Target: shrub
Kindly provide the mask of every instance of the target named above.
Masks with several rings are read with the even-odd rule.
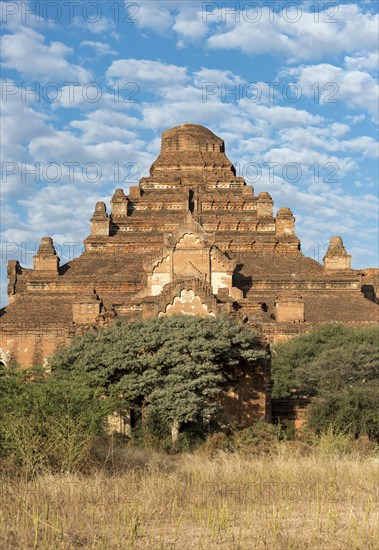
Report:
[[[99,392],[90,388],[82,381],[72,376],[66,380],[58,379],[52,375],[47,375],[40,369],[32,369],[26,372],[12,369],[0,373],[0,453],[10,467],[16,467],[30,477],[45,469],[56,471],[74,471],[82,468],[86,463],[93,438],[104,433],[107,415],[113,407],[110,400],[101,400]]]
[[[276,425],[268,424],[263,421],[259,421],[252,426],[241,430],[234,431],[231,437],[231,441],[232,449],[243,454],[260,455],[273,453],[279,441],[282,437],[282,431],[280,425]]]
[[[317,434],[325,432],[332,426],[337,432],[343,432],[351,435],[356,438],[363,435],[379,442],[379,392],[378,384],[372,384],[372,387],[360,386],[353,386],[345,388],[344,390],[328,397],[321,403],[317,403],[310,407],[308,418],[308,424]]]
[[[209,458],[213,458],[220,452],[227,452],[231,450],[231,443],[229,439],[225,433],[221,432],[215,432],[207,437],[206,441],[201,445],[197,451],[199,455],[200,454],[205,456]]]

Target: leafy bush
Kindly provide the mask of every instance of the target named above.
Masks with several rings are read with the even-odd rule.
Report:
[[[326,432],[331,425],[337,432],[344,432],[357,438],[362,435],[366,435],[370,438],[379,442],[379,388],[377,383],[370,387],[364,386],[357,386],[347,387],[343,390],[326,398],[324,402],[314,404],[310,409],[308,417],[308,424],[317,433]]]
[[[92,439],[104,432],[107,416],[114,406],[111,401],[102,399],[98,390],[91,389],[81,380],[72,376],[64,380],[45,373],[40,369],[31,369],[27,371],[9,370],[3,369],[0,373],[0,455],[8,466],[19,468],[28,475],[33,475],[43,470],[49,469],[55,471],[73,471],[81,468],[87,460]]]
[[[276,449],[278,443],[284,436],[280,425],[267,424],[263,421],[258,421],[253,426],[240,430],[234,431],[231,437],[231,445],[233,450],[245,454],[257,455],[273,453]]]
[[[212,458],[217,455],[220,451],[224,452],[231,451],[232,446],[230,440],[225,433],[221,432],[216,432],[210,435],[209,435],[205,442],[201,445],[197,451],[198,453],[207,457]]]

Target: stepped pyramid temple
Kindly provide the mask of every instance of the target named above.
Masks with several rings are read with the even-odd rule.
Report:
[[[374,323],[378,321],[376,270],[355,271],[350,266],[351,259],[340,237],[332,237],[322,265],[301,253],[299,240],[295,233],[295,219],[289,207],[279,208],[274,216],[272,198],[267,191],[254,195],[254,189],[241,178],[225,154],[224,141],[201,125],[185,124],[163,132],[160,154],[151,167],[149,177],[145,177],[125,195],[123,189],[116,189],[108,212],[104,202],[97,202],[91,221],[91,233],[84,241],[85,252],[79,257],[62,266],[51,238],[43,237],[34,261],[34,269],[23,268],[18,261],[10,261],[8,267],[8,284],[9,305],[0,311],[1,333],[1,359],[4,364],[11,359],[24,366],[41,364],[60,345],[68,343],[74,336],[92,328],[105,326],[117,318],[128,321],[181,313],[200,316],[228,315],[258,329],[267,342],[275,342],[313,328],[320,323],[336,321],[352,324]]]

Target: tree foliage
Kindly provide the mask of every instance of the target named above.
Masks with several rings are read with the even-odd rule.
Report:
[[[317,432],[324,432],[331,427],[354,436],[367,435],[374,439],[379,439],[379,334],[377,326],[351,328],[337,324],[323,326],[318,329],[274,347],[272,357],[273,398],[308,396],[319,398],[311,407],[308,419],[309,426]]]
[[[105,330],[87,334],[75,340],[71,346],[60,351],[51,362],[51,368],[62,375],[68,372],[85,373],[92,387],[101,387],[106,395],[120,396],[131,409],[141,407],[147,414],[151,411],[168,425],[200,421],[213,417],[216,411],[218,396],[224,384],[232,381],[238,371],[238,366],[245,361],[254,362],[267,356],[256,336],[245,326],[224,318],[210,318],[204,319],[179,315],[128,324],[117,322]]]
[[[273,398],[280,398],[305,395],[311,396],[322,395],[329,395],[341,390],[347,386],[359,383],[368,385],[379,376],[379,334],[377,326],[351,328],[338,324],[330,324],[322,326],[315,330],[273,347],[272,358]]]

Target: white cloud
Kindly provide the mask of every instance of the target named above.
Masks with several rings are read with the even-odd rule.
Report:
[[[150,102],[145,102],[141,103],[142,127],[156,130],[165,129],[188,122],[202,124],[211,128],[215,127],[218,128],[222,127],[228,131],[235,127],[236,122],[238,122],[240,135],[244,130],[244,126],[249,122],[243,120],[236,104],[231,104],[221,103],[219,99],[211,97],[209,101],[204,101],[201,89],[190,84],[184,85],[168,85],[157,90],[158,98]]]
[[[343,140],[339,139],[349,131],[349,127],[343,124],[333,123],[328,126],[323,128],[311,127],[302,128],[294,127],[283,130],[280,135],[281,142],[299,150],[305,148],[315,151],[319,149],[327,151],[345,151],[357,153],[362,153],[363,157],[378,158],[378,150],[379,144],[372,137],[366,136],[359,136],[349,140]]]
[[[180,36],[183,43],[196,41],[204,37],[208,31],[207,26],[203,18],[202,10],[198,5],[192,6],[184,5],[175,19],[175,22],[171,28]]]
[[[87,47],[92,48],[94,49],[96,54],[101,56],[110,55],[115,55],[119,52],[114,51],[109,44],[103,42],[95,41],[91,41],[85,40],[87,41],[82,41],[80,44],[81,47]]]
[[[319,115],[313,115],[305,110],[297,109],[293,107],[276,106],[274,105],[270,107],[264,105],[248,103],[244,105],[252,106],[250,108],[252,112],[257,118],[265,120],[272,126],[279,128],[291,127],[295,125],[299,125],[320,124],[324,119]]]
[[[167,35],[172,31],[178,36],[177,47],[182,48],[190,43],[194,43],[205,37],[209,31],[209,29],[204,17],[203,10],[204,3],[200,3],[195,0],[160,0],[158,1],[138,2],[138,10],[133,16],[139,29],[147,29],[161,35]],[[130,10],[130,2],[125,0],[124,4],[126,9]]]
[[[348,125],[341,123],[333,122],[335,123],[330,124],[329,128],[327,130],[329,129],[332,136],[335,137],[340,137],[350,132],[350,128]]]
[[[70,127],[78,129],[82,132],[82,139],[87,143],[102,143],[115,140],[124,141],[132,141],[136,139],[136,131],[139,122],[136,118],[130,117],[124,114],[102,109],[88,114],[86,120],[75,120],[70,123]]]
[[[79,16],[75,17],[72,26],[80,29],[88,31],[94,34],[104,34],[109,33],[113,36],[117,38],[118,34],[113,31],[116,27],[115,22],[103,15],[99,17],[94,16],[92,21],[90,17],[85,18]]]
[[[303,66],[295,69],[289,69],[286,73],[296,77],[305,95],[313,96],[314,92],[311,88],[315,83],[319,83],[320,95],[320,103],[332,101],[337,102],[343,101],[349,107],[366,111],[378,119],[378,111],[379,89],[378,81],[369,74],[361,71],[344,69],[330,64],[323,63],[323,64]]]
[[[79,164],[79,176],[75,176],[79,182],[89,185],[104,185],[112,182],[113,176],[110,167],[116,162],[123,166],[125,163],[132,162],[137,163],[141,168],[152,158],[144,152],[145,142],[139,139],[126,140],[116,139],[109,140],[106,135],[103,141],[88,142],[85,137],[94,136],[100,138],[95,133],[95,128],[84,122],[77,122],[73,121],[70,125],[84,131],[82,136],[77,136],[67,130],[63,131],[57,131],[48,138],[41,137],[31,140],[29,147],[29,151],[32,156],[39,159],[41,163],[56,162],[61,166],[65,163]],[[83,167],[89,163],[95,163],[102,169],[94,184],[82,177]]]
[[[186,82],[189,80],[186,67],[182,67],[175,65],[163,63],[159,61],[130,59],[122,59],[113,61],[106,74],[109,82],[112,83],[118,81],[122,83],[136,82],[137,83],[142,82],[148,84],[155,84],[162,86],[169,84],[173,85]]]
[[[60,42],[51,42],[49,45],[45,44],[45,37],[41,34],[30,28],[25,27],[12,34],[6,34],[1,37],[1,43],[2,53],[4,60],[4,67],[17,70],[20,73],[25,76],[45,81],[56,80],[87,82],[91,81],[91,75],[89,71],[77,65],[69,63],[66,58],[73,54],[73,49]]]
[[[52,109],[55,110],[62,108],[68,109],[75,108],[80,108],[84,110],[90,110],[102,108],[111,109],[119,109],[134,108],[138,103],[138,87],[114,88],[113,90],[94,82],[79,86],[72,84],[60,87],[57,99],[52,104]]]
[[[247,153],[256,154],[271,148],[275,143],[274,139],[270,139],[262,137],[258,137],[254,138],[250,138],[240,141],[239,146],[239,150],[240,154],[245,154]]]
[[[357,152],[361,152],[364,158],[368,157],[374,159],[379,158],[379,143],[371,137],[367,136],[360,136],[353,139],[346,141],[341,142],[339,150],[344,151]]]
[[[33,137],[41,135],[48,135],[52,132],[47,125],[48,117],[47,113],[38,112],[32,107],[37,107],[33,96],[28,94],[23,98],[19,87],[17,83],[9,80],[0,82],[3,90],[1,112],[2,110],[2,118],[0,127],[1,133],[1,143],[2,157],[3,161],[11,161],[18,160],[25,150],[25,146]],[[6,93],[6,84],[9,86]],[[28,123],[24,124],[27,119]]]
[[[201,13],[201,4],[195,0],[169,0],[149,1],[138,2],[138,9],[131,8],[129,0],[124,0],[125,11],[128,20],[134,19],[138,27],[142,29],[148,29],[159,34],[169,31],[178,22],[178,33],[183,30],[183,34],[187,35],[191,34],[188,29],[182,27],[185,22],[192,23],[196,17],[195,12]],[[198,30],[193,27],[192,33],[198,34]]]
[[[202,67],[201,70],[193,72],[193,77],[195,85],[201,87],[206,83],[214,83],[220,87],[221,84],[234,84],[241,80],[241,79],[230,71],[225,70],[213,69]]]
[[[362,114],[358,115],[346,115],[344,118],[348,121],[353,125],[354,125],[365,120],[366,119],[366,115]]]
[[[21,205],[27,209],[28,215],[27,222],[31,228],[36,228],[35,236],[44,234],[49,235],[64,235],[73,238],[78,235],[86,236],[83,230],[89,232],[89,219],[92,214],[95,205],[98,200],[96,192],[92,191],[83,192],[83,187],[76,184],[61,183],[60,185],[50,185],[45,187],[29,199],[20,201]],[[70,227],[68,230],[67,220],[70,220]]]
[[[174,22],[174,18],[170,11],[175,6],[170,3],[159,1],[161,2],[140,2],[138,5],[138,13],[134,16],[138,21],[137,26],[143,29],[149,29],[158,33],[164,33],[170,29]],[[127,6],[129,2],[125,1],[125,5]]]
[[[239,12],[240,21],[238,23],[238,11],[233,18],[229,15],[227,31],[221,26],[208,39],[208,44],[211,48],[222,49],[239,49],[246,53],[253,54],[280,54],[288,57],[290,61],[313,59],[349,52],[376,50],[377,44],[378,15],[362,11],[357,4],[330,4],[336,6],[336,12],[333,17],[330,7],[325,11],[320,11],[318,23],[315,13],[309,12],[304,5],[295,7],[292,2],[292,6],[286,4],[281,14],[275,13],[271,22],[268,7],[262,7],[261,17],[256,20],[257,14],[256,9],[245,7],[245,11]]]
[[[379,68],[379,55],[377,51],[375,52],[371,52],[367,55],[352,57],[346,56],[344,60],[346,67],[350,70],[366,70],[370,71],[371,69],[376,75]]]
[[[37,106],[30,95],[26,95],[24,102],[16,82],[9,81],[0,83],[9,85],[8,91],[17,91],[17,93],[9,95],[3,94],[2,99],[2,118],[0,127],[1,133],[0,138],[1,144],[2,176],[1,191],[3,196],[10,197],[26,196],[35,190],[39,177],[31,173],[36,168],[33,158],[29,156],[28,145],[33,138],[44,136],[48,138],[53,132],[49,117],[46,113],[38,112],[33,107]]]
[[[297,148],[282,145],[279,147],[275,147],[266,152],[263,157],[264,161],[278,164],[279,172],[284,167],[290,163],[296,163],[301,169],[303,174],[308,181],[317,178],[314,176],[316,169],[320,175],[320,179],[325,181],[337,179],[351,171],[357,169],[357,165],[355,161],[347,156],[343,158],[317,151],[313,149]],[[289,172],[289,179],[297,179],[297,174],[295,169]]]
[[[16,0],[8,1],[4,0],[0,2],[0,14],[1,24],[9,31],[13,31],[27,27],[37,29],[48,28],[55,24],[40,15],[43,11],[44,7],[41,3],[36,3],[32,0],[14,1]]]

